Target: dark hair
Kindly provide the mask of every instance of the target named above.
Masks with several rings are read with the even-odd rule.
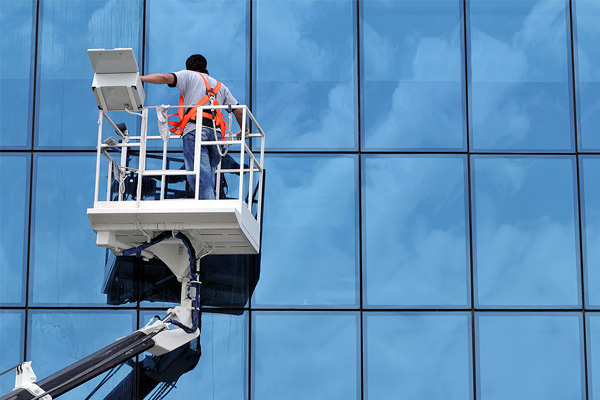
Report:
[[[186,69],[188,70],[197,71],[199,72],[208,74],[207,65],[207,61],[205,57],[199,54],[194,54],[189,57],[186,61]]]

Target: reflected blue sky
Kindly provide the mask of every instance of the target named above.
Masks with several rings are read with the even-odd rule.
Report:
[[[35,159],[34,195],[32,231],[30,287],[30,299],[34,304],[55,305],[78,304],[82,305],[89,304],[106,305],[106,296],[101,293],[104,276],[105,249],[96,245],[96,236],[89,223],[86,213],[87,208],[93,204],[95,165],[95,153],[83,155],[71,154],[58,157],[53,155],[37,155]]]
[[[1,154],[0,159],[0,171],[13,171],[9,174],[5,173],[0,174],[0,299],[0,304],[23,304],[25,299],[25,282],[28,216],[29,188],[29,181],[30,159],[29,155],[9,154]]]
[[[547,150],[551,149],[566,151],[573,149],[571,99],[569,86],[570,78],[568,58],[570,52],[567,33],[566,4],[564,0],[529,0],[507,1],[473,0],[469,2],[471,91],[472,144],[474,149]]]
[[[342,399],[347,400],[360,398],[359,384],[360,380],[359,366],[358,313],[307,312],[277,313],[255,312],[253,316],[252,355],[252,398],[256,400],[271,399]]]
[[[465,307],[470,303],[467,227],[466,178],[466,161],[465,157],[407,156],[367,156],[363,162],[363,252],[366,263],[363,267],[366,286],[363,299],[367,306],[426,307]]]
[[[27,342],[28,350],[28,359],[33,360],[32,367],[40,380],[74,363],[104,347],[113,343],[117,339],[125,336],[136,330],[135,311],[112,312],[99,310],[71,311],[66,312],[37,310],[29,313],[29,325]],[[60,397],[66,400],[82,400],[98,385],[103,376],[99,376]],[[128,372],[122,369],[98,392],[95,398],[103,398],[102,394],[108,393]]]
[[[14,366],[23,361],[23,347],[24,323],[24,311],[2,311],[0,313],[0,373]],[[0,376],[0,393],[4,394],[11,391],[15,385],[15,370]]]
[[[89,48],[103,48],[132,47],[138,59],[138,66],[141,66],[140,51],[141,35],[141,1],[137,0],[42,0],[40,6],[41,21],[38,54],[37,96],[36,105],[37,116],[36,137],[36,145],[40,147],[66,148],[79,147],[95,148],[97,136],[97,107],[91,89],[93,70],[86,51]]]
[[[582,314],[531,314],[494,314],[476,314],[477,398],[492,400],[509,399],[547,400],[578,399],[585,399],[584,386],[582,344]]]
[[[472,379],[471,328],[470,313],[436,313],[435,315],[423,313],[367,313],[364,331],[366,356],[365,369],[366,376],[365,399],[382,399],[403,398],[416,400],[443,399],[466,400],[472,397]]]
[[[584,269],[586,281],[586,306],[596,308],[600,307],[600,195],[600,158],[593,156],[582,157],[580,159],[580,165],[582,200],[582,232]]]
[[[311,307],[327,305],[353,306],[358,304],[358,259],[357,205],[358,189],[356,185],[357,158],[353,156],[324,156],[268,155],[265,165],[267,172],[265,192],[262,241],[261,276],[253,297],[253,306],[278,306]]]
[[[579,306],[581,302],[580,287],[578,226],[576,222],[577,210],[575,198],[575,166],[573,157],[482,157],[472,157],[472,175],[474,224],[475,295],[477,304],[486,307],[568,307]]]
[[[387,150],[398,148],[425,149],[461,149],[465,147],[463,120],[463,79],[461,42],[462,38],[462,4],[459,0],[409,1],[369,0],[362,2],[364,23],[362,27],[364,92],[362,103],[365,122],[364,147],[368,149]]]
[[[600,398],[600,315],[596,313],[587,313],[586,316],[587,352],[587,363],[588,383],[589,399],[596,400]]]
[[[349,0],[292,0],[284,1],[262,0],[257,2],[255,43],[256,59],[256,81],[254,110],[262,127],[268,135],[267,148],[272,149],[355,149],[357,144],[355,106],[355,53],[354,2]]]
[[[576,22],[574,32],[576,39],[576,69],[578,80],[577,85],[579,141],[579,148],[583,150],[600,149],[600,137],[599,133],[600,123],[600,45],[598,39],[600,32],[600,2],[596,0],[578,0],[573,2],[574,18]]]
[[[0,64],[0,119],[2,123],[0,127],[0,148],[16,148],[29,146],[31,142],[31,136],[30,132],[31,122],[30,113],[33,70],[32,66],[34,45],[33,47],[33,39],[35,16],[35,4],[34,0],[24,1],[0,1],[0,27],[2,31],[2,38],[0,42],[0,54],[4,59]]]
[[[248,2],[244,0],[204,1],[191,2],[184,0],[150,0],[146,2],[147,9],[146,26],[147,36],[146,73],[163,72],[173,72],[185,69],[185,61],[190,55],[200,53],[207,58],[207,68],[211,75],[228,86],[240,104],[246,104],[248,60],[247,37],[248,23],[247,12]],[[179,90],[163,85],[146,85],[147,105],[164,104],[176,105],[179,97]],[[177,38],[177,29],[174,29],[173,21],[185,28],[185,38]]]

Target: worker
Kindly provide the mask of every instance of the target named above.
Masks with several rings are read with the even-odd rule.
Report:
[[[228,88],[210,76],[207,69],[207,61],[205,57],[199,54],[193,54],[186,61],[186,70],[170,73],[154,73],[141,76],[141,81],[156,84],[166,84],[170,87],[177,87],[180,91],[180,104],[191,105],[202,105],[201,101],[205,101],[214,93],[214,104],[221,105],[235,105],[239,104]],[[221,159],[220,147],[213,145],[202,145],[201,149],[200,162],[200,178],[198,199],[216,199],[215,182],[215,170]],[[179,113],[180,118],[179,125],[170,131],[181,135],[183,140],[183,153],[186,170],[192,171],[194,167],[194,159],[196,130],[195,107]],[[202,128],[201,129],[202,141],[211,141],[220,140],[225,131],[225,124],[220,110],[216,109],[213,113],[205,112],[200,119]],[[240,127],[242,126],[243,110],[238,108],[232,111]],[[187,180],[193,192],[195,186],[195,175],[188,175]],[[188,113],[194,114],[190,119]]]

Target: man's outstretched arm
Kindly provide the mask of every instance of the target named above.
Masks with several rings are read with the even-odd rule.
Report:
[[[174,82],[174,77],[172,74],[162,73],[155,73],[151,74],[145,75],[140,76],[140,81],[155,84],[173,84]]]

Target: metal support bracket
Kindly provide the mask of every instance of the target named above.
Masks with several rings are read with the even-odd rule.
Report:
[[[52,400],[52,397],[48,394],[40,387],[36,383],[37,378],[31,366],[31,361],[27,361],[17,366],[16,371],[15,389],[24,389],[28,391],[28,392],[41,400]]]

